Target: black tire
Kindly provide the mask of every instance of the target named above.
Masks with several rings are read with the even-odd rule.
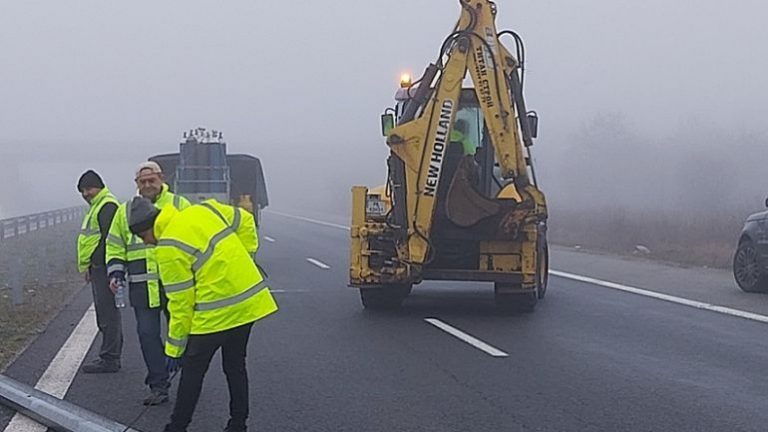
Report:
[[[522,293],[514,293],[504,292],[505,285],[499,284],[497,283],[495,287],[495,303],[497,308],[504,313],[530,313],[534,311],[539,299],[539,290]]]
[[[734,277],[738,285],[743,291],[751,293],[768,291],[768,277],[762,269],[760,261],[760,257],[754,243],[750,240],[745,240],[740,243],[735,254],[733,264],[733,269]]]
[[[361,301],[365,309],[374,310],[393,310],[399,308],[410,293],[412,286],[408,284],[400,285],[388,285],[372,288],[360,288]]]
[[[545,244],[539,254],[539,262],[537,280],[538,283],[537,288],[537,295],[539,300],[544,299],[547,290],[549,277],[549,256],[548,245]]]

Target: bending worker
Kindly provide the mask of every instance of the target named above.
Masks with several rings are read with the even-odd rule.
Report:
[[[112,291],[116,292],[118,283],[128,284],[130,303],[134,311],[140,345],[147,372],[145,383],[150,389],[150,394],[142,401],[146,405],[158,405],[168,401],[169,375],[166,369],[161,330],[161,311],[165,310],[167,302],[159,276],[158,267],[153,246],[144,244],[140,238],[129,231],[129,202],[121,205],[112,223],[106,245],[107,270]],[[169,191],[169,187],[165,183],[161,168],[156,162],[144,162],[137,167],[135,179],[139,195],[151,201],[156,207],[161,208],[170,205],[181,211],[191,205],[186,199]]]
[[[230,418],[225,431],[242,432],[247,430],[246,424],[249,413],[248,383],[245,361],[249,336],[253,323],[277,311],[277,306],[259,269],[251,257],[259,247],[253,215],[241,209],[221,204],[211,200],[179,212],[171,205],[159,210],[147,199],[137,197],[131,202],[130,230],[148,244],[158,245],[155,250],[163,285],[168,298],[168,309],[171,316],[165,350],[168,360],[168,370],[174,374],[181,366],[182,355],[184,361],[176,402],[170,422],[164,429],[168,432],[184,432],[191,421],[207,369],[214,354],[221,347],[223,368],[228,383],[230,398]]]
[[[90,169],[79,178],[77,188],[90,207],[83,221],[77,244],[78,260],[78,270],[85,275],[86,281],[91,283],[98,329],[102,336],[99,358],[82,367],[82,373],[115,373],[119,371],[123,340],[120,310],[116,308],[113,293],[109,290],[105,260],[105,243],[111,223],[118,208],[118,202],[108,189],[99,175]]]

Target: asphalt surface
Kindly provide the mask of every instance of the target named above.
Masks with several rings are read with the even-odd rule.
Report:
[[[554,277],[547,296],[534,313],[507,317],[496,312],[489,284],[430,283],[416,288],[400,312],[372,313],[362,310],[357,292],[347,287],[347,233],[343,230],[266,214],[262,235],[275,239],[274,243],[262,240],[260,261],[269,274],[281,311],[254,326],[249,353],[251,381],[251,428],[260,431],[764,431],[768,429],[768,382],[762,373],[768,362],[768,343],[764,324]],[[77,375],[66,399],[126,424],[142,409],[144,371],[131,314],[126,314],[124,368],[119,374],[102,376]],[[693,294],[702,284],[672,278],[699,273],[693,268],[664,276],[647,273],[660,264],[573,256],[563,249],[553,254],[553,267],[595,277],[606,270],[608,280],[671,289],[679,282],[683,294]],[[7,372],[32,385],[80,316],[89,303],[84,290]],[[217,431],[226,423],[228,396],[218,356],[210,369],[191,431]],[[425,317],[439,319],[509,354],[497,359],[424,322]],[[144,432],[161,431],[172,405],[151,408],[136,426]],[[713,287],[744,302],[748,301],[724,281],[706,279]],[[325,263],[329,270],[308,262],[308,257]],[[617,267],[625,266],[626,282]]]

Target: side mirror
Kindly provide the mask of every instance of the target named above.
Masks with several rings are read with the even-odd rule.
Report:
[[[527,113],[527,117],[530,131],[532,138],[537,138],[538,134],[538,127],[539,121],[538,114],[534,111],[530,111],[532,112]]]
[[[395,120],[394,115],[390,113],[391,114],[383,114],[381,117],[381,127],[383,136],[388,136],[391,131],[395,126]]]

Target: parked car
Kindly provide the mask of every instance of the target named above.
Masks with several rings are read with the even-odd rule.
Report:
[[[740,236],[738,247],[734,257],[733,268],[734,276],[739,287],[746,292],[768,292],[768,210],[748,217]],[[765,206],[768,207],[768,199]]]

